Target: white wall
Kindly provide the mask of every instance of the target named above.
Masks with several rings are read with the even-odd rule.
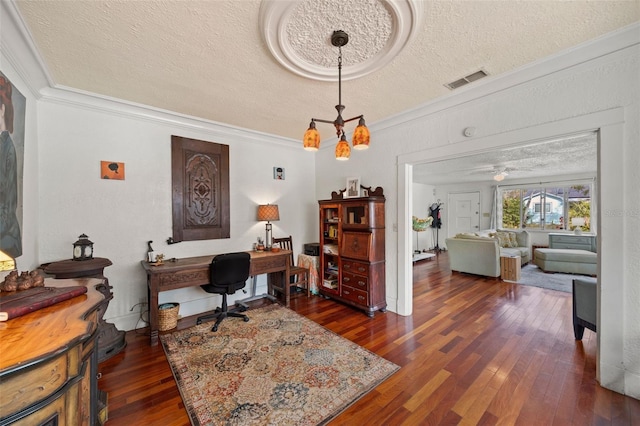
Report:
[[[370,150],[352,153],[349,162],[335,162],[332,146],[322,149],[318,154],[316,187],[319,195],[344,186],[344,177],[357,173],[365,184],[385,187],[387,228],[386,233],[386,294],[390,310],[405,315],[412,313],[410,254],[412,241],[410,219],[412,209],[411,178],[412,164],[446,159],[491,149],[521,144],[554,136],[600,128],[600,216],[599,233],[601,270],[599,274],[600,302],[598,377],[603,386],[640,398],[640,257],[640,199],[637,195],[640,179],[637,163],[640,158],[640,78],[639,53],[640,26],[636,25],[593,42],[544,60],[499,78],[489,78],[417,109],[370,126],[372,137]],[[474,138],[465,138],[463,128],[473,126],[478,130]]]
[[[272,223],[274,236],[293,235],[296,253],[301,252],[303,243],[317,240],[317,224],[313,220],[317,211],[315,194],[308,190],[308,183],[314,180],[314,159],[299,147],[267,137],[185,118],[168,120],[163,113],[146,111],[143,116],[140,109],[49,88],[39,105],[40,175],[40,241],[39,262],[46,262],[70,258],[73,241],[83,232],[94,242],[94,256],[108,258],[114,263],[104,271],[113,287],[114,296],[105,317],[122,329],[132,329],[138,317],[138,308],[131,312],[131,308],[146,297],[146,277],[139,261],[144,259],[149,239],[156,253],[163,253],[166,258],[194,256],[251,249],[258,236],[265,237],[265,223],[256,221],[257,204],[279,204],[280,221]],[[169,246],[166,241],[172,234],[171,160],[170,135],[176,135],[230,145],[231,239],[183,242]],[[210,297],[197,287],[160,293],[160,302],[180,302],[180,315],[190,315],[219,306],[219,296]],[[125,162],[125,181],[99,179],[100,160]],[[273,166],[285,167],[285,180],[273,180]],[[266,280],[261,276],[262,294]],[[247,297],[238,292],[236,298]]]

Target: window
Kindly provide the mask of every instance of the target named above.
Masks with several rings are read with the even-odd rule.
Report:
[[[509,229],[566,230],[574,230],[578,227],[584,231],[591,231],[592,190],[593,182],[577,182],[567,185],[531,186],[503,187],[499,188],[502,204],[498,219],[504,229]]]

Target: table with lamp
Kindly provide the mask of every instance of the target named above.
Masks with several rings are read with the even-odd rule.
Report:
[[[153,265],[145,260],[141,262],[147,276],[150,340],[151,345],[157,345],[159,339],[158,294],[163,291],[202,285],[209,283],[209,268],[211,261],[215,255],[210,255],[167,260],[160,265]],[[253,278],[252,291],[250,298],[237,301],[238,304],[265,297],[275,300],[272,295],[256,295],[256,275],[268,274],[268,286],[283,285],[285,279],[289,274],[291,252],[287,250],[271,251],[271,221],[279,220],[278,205],[267,204],[258,208],[258,220],[267,220],[267,233],[265,243],[265,249],[261,251],[250,250],[251,258],[250,274]]]

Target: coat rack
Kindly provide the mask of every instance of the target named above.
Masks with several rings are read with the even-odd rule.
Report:
[[[437,254],[443,251],[439,246],[439,230],[442,224],[441,218],[441,214],[440,209],[443,204],[438,198],[437,202],[432,204],[429,208],[429,214],[432,219],[431,227],[436,229],[436,242],[434,247],[433,252]]]

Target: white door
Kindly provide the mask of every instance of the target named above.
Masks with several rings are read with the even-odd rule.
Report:
[[[452,237],[459,233],[468,232],[475,232],[479,231],[480,221],[480,205],[479,200],[480,196],[479,192],[471,192],[467,193],[450,193],[448,197],[448,236]]]

